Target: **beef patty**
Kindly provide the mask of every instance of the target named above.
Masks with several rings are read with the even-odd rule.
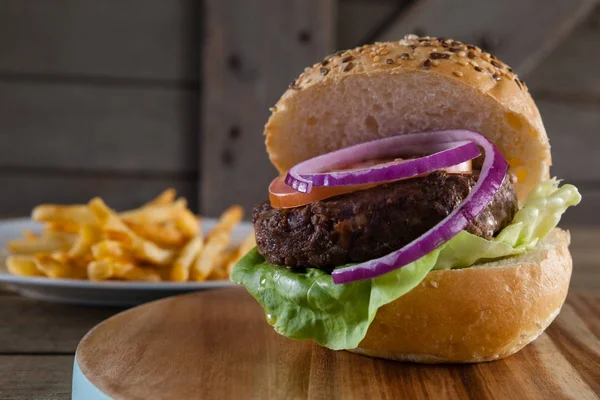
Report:
[[[256,206],[253,212],[253,220],[259,252],[271,263],[293,267],[310,267],[328,269],[349,263],[360,262],[383,256],[404,246],[423,234],[451,213],[470,192],[480,174],[475,170],[472,175],[454,175],[441,172],[436,172],[424,177],[394,182],[355,192],[334,197],[299,207],[286,209],[274,209],[267,200]],[[465,230],[488,240],[511,222],[517,210],[517,198],[508,175],[490,204]]]

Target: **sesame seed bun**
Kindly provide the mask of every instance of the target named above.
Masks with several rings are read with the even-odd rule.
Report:
[[[567,231],[556,229],[532,250],[520,256],[462,269],[433,271],[413,290],[394,301],[380,308],[359,348],[350,351],[375,357],[425,363],[459,362],[464,363],[490,361],[508,356],[518,351],[539,336],[558,314],[566,298],[572,269],[572,261],[568,248],[570,237]]]
[[[551,161],[548,139],[538,110],[525,85],[507,65],[476,47],[451,40],[409,35],[400,41],[374,44],[335,53],[309,68],[295,80],[274,107],[265,129],[267,151],[271,161],[281,173],[303,160],[357,143],[404,133],[457,128],[473,130],[486,136],[498,146],[510,164],[511,172],[517,177],[516,190],[521,201],[534,186],[548,178]]]

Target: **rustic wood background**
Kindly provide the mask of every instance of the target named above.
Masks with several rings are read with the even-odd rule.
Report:
[[[268,116],[268,109],[302,68],[335,49],[383,39],[396,39],[406,33],[437,34],[473,41],[516,66],[537,99],[553,146],[554,174],[578,185],[585,197],[581,205],[566,215],[565,224],[600,224],[600,145],[596,133],[600,124],[600,55],[600,11],[596,0],[557,1],[513,0],[497,4],[467,0],[452,3],[439,0],[309,0],[305,1],[253,0],[251,7],[234,0],[120,0],[4,0],[0,2],[0,188],[0,215],[25,215],[38,202],[81,202],[99,194],[117,208],[133,207],[168,186],[174,186],[204,213],[214,216],[234,201],[248,207],[266,197],[266,185],[275,173],[263,150],[262,127]]]

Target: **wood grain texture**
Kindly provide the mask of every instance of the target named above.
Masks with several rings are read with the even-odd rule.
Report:
[[[118,308],[73,306],[61,304],[41,302],[12,294],[1,297],[0,318],[0,354],[74,353],[78,343],[81,339],[92,327],[121,310]]]
[[[533,73],[528,76],[527,83],[530,89],[536,92],[544,91],[575,93],[600,94],[600,81],[598,74],[600,67],[600,57],[597,52],[590,50],[597,48],[600,41],[600,6],[597,6],[593,12],[558,46],[540,63]]]
[[[197,209],[197,183],[194,177],[158,176],[126,176],[114,174],[83,174],[76,171],[59,171],[44,173],[32,173],[15,171],[3,172],[0,168],[0,187],[4,189],[0,198],[0,209],[4,214],[23,215],[29,215],[33,207],[41,203],[51,203],[66,204],[88,202],[92,197],[100,196],[112,207],[119,210],[136,207],[146,202],[167,188],[172,187],[176,189],[180,195],[187,198],[192,209]]]
[[[597,0],[580,0],[564,2],[560,1],[548,2],[544,0],[515,0],[499,2],[485,2],[474,0],[447,1],[441,0],[421,0],[398,17],[394,25],[381,35],[381,40],[397,40],[408,33],[417,32],[428,35],[449,37],[469,43],[477,44],[495,54],[514,68],[521,76],[526,77],[543,58],[581,22],[597,3]]]
[[[305,66],[315,62],[335,48],[335,2],[331,0],[312,0],[288,2],[277,0],[255,0],[250,7],[240,7],[239,2],[234,0],[208,0],[205,4],[206,26],[203,53],[202,146],[201,165],[202,177],[201,202],[204,213],[211,216],[220,213],[231,203],[242,203],[247,209],[266,198],[268,182],[276,176],[276,172],[267,159],[264,148],[263,128],[269,114],[268,108],[274,104],[292,79],[296,78]]]
[[[0,355],[0,400],[65,400],[70,399],[71,389],[71,380],[73,361],[74,356],[12,356]]]
[[[120,78],[197,81],[197,66],[198,16],[195,10],[197,2],[190,0],[124,0],[118,1],[72,0],[57,0],[50,2],[43,0],[3,0],[0,6],[0,73],[13,72],[28,75],[72,75],[116,77]]]
[[[0,82],[0,167],[49,167],[93,170],[98,169],[114,171],[149,171],[176,172],[197,170],[196,153],[197,125],[192,112],[197,105],[196,93],[171,89],[111,87],[76,85],[37,84],[21,82]]]
[[[469,365],[417,365],[369,358],[345,352],[333,352],[308,342],[295,342],[278,335],[265,323],[262,309],[242,288],[237,288],[175,297],[139,307],[107,320],[83,340],[78,350],[78,364],[91,381],[106,393],[125,398],[259,398],[332,399],[399,398],[471,399],[556,398],[599,399],[600,337],[598,333],[600,299],[598,295],[571,293],[560,316],[539,339],[515,355],[495,362]],[[133,359],[137,368],[130,368]]]

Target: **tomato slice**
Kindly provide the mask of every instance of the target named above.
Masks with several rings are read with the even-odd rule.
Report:
[[[276,178],[272,181],[269,187],[269,197],[272,208],[290,208],[297,207],[338,195],[344,194],[377,186],[379,183],[360,185],[325,187],[313,187],[310,193],[302,193],[295,190],[285,183],[285,175]]]
[[[339,186],[327,186],[313,187],[310,193],[302,193],[295,190],[285,183],[285,174],[274,179],[269,186],[269,197],[272,208],[292,208],[302,206],[317,201],[340,195],[371,188],[389,182],[380,182],[368,184]],[[452,174],[470,174],[472,171],[472,161],[468,161],[445,169],[445,172]],[[368,166],[373,166],[392,161],[387,159],[385,160],[380,160],[364,162],[353,166],[349,166],[342,170],[351,169],[359,169]]]

